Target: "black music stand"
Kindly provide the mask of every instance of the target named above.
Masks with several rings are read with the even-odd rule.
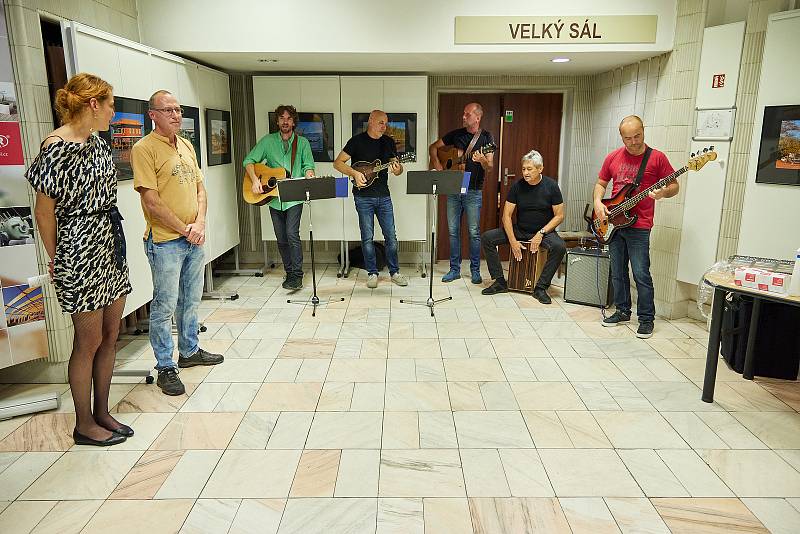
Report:
[[[436,201],[437,195],[460,194],[464,177],[464,173],[460,171],[407,171],[407,194],[422,194],[431,195],[432,204],[434,208],[432,219],[430,249],[429,284],[429,296],[425,302],[415,302],[411,299],[401,299],[400,303],[416,305],[424,305],[430,308],[431,317],[434,317],[434,307],[437,303],[448,300],[452,300],[452,296],[434,300],[432,290],[434,275],[433,269],[437,219],[436,208]]]
[[[288,299],[286,303],[312,304],[312,316],[315,316],[316,307],[321,305],[317,292],[315,266],[313,227],[313,220],[311,204],[311,200],[318,200],[336,198],[336,186],[335,177],[323,177],[319,178],[295,179],[286,179],[278,182],[279,197],[282,202],[293,201],[302,201],[308,206],[312,276],[313,292],[311,300],[300,300]],[[337,301],[342,302],[344,298],[339,297]]]

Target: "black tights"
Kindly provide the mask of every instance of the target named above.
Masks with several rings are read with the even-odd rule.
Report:
[[[125,301],[124,295],[108,306],[95,311],[72,314],[74,329],[74,341],[68,369],[70,386],[76,413],[76,429],[82,434],[94,439],[102,440],[111,436],[109,430],[122,426],[109,415],[108,399],[116,352],[116,342]],[[94,388],[94,401],[92,406],[92,388]]]

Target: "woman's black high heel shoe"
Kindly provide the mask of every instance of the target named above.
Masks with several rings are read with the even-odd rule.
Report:
[[[95,440],[83,435],[75,429],[73,431],[73,438],[76,445],[87,445],[104,447],[116,445],[126,441],[126,437],[117,433],[113,432],[111,436],[104,440]]]

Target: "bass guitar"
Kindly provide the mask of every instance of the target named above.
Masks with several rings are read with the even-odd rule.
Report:
[[[437,149],[437,155],[439,160],[442,165],[443,170],[464,170],[466,162],[463,149],[459,149],[452,145],[447,145]],[[496,151],[496,143],[490,143],[472,152],[479,152],[485,155]]]
[[[353,185],[359,189],[364,189],[370,187],[374,183],[377,178],[379,173],[385,169],[389,168],[392,162],[381,164],[381,160],[377,159],[372,162],[358,161],[351,165],[353,169],[363,174],[366,181],[365,185],[361,186],[357,186],[354,178],[350,178]],[[398,163],[404,163],[415,160],[416,156],[414,152],[409,152],[403,154],[397,159]]]
[[[708,162],[716,160],[717,156],[712,145],[696,153],[692,153],[687,165],[679,169],[648,187],[640,191],[634,195],[635,183],[626,184],[616,195],[601,201],[608,210],[608,218],[601,217],[597,212],[593,210],[591,204],[586,205],[583,218],[588,222],[589,230],[596,237],[600,244],[607,244],[613,236],[617,229],[631,226],[638,220],[638,215],[631,215],[630,211],[653,191],[661,188],[676,180],[680,176],[689,170],[698,171]]]

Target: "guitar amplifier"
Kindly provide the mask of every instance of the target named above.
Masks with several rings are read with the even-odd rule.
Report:
[[[608,252],[593,248],[576,248],[567,250],[566,259],[566,268],[564,286],[564,302],[601,307],[606,307],[613,303],[613,296],[610,271],[610,257]]]

